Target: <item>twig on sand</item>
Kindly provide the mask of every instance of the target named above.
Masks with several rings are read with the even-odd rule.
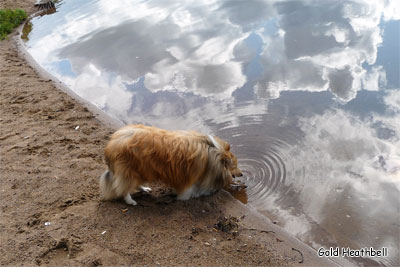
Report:
[[[301,260],[297,263],[303,263],[304,259],[302,252],[300,250],[293,248],[291,249],[294,251],[296,251],[300,253],[301,256]]]
[[[238,230],[244,230],[257,231],[261,233],[265,233],[269,234],[270,233],[274,233],[275,235],[275,232],[271,230],[262,230],[254,228],[247,228],[243,227],[240,229]]]
[[[138,205],[136,206],[143,207],[153,207],[150,205],[146,205],[142,203],[138,203]]]

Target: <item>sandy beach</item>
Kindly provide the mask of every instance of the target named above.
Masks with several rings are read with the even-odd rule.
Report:
[[[92,107],[58,88],[58,82],[48,77],[32,67],[25,58],[17,42],[19,30],[15,30],[8,39],[0,42],[0,151],[0,266],[41,265],[62,266],[190,265],[207,266],[310,266],[333,265],[333,262],[318,258],[316,252],[290,236],[249,207],[243,205],[224,190],[210,197],[203,197],[183,202],[174,199],[167,188],[156,184],[151,194],[141,193],[135,197],[139,204],[134,207],[128,206],[122,201],[102,202],[99,197],[98,178],[105,169],[103,150],[116,125],[109,121]],[[30,14],[36,11],[33,6],[35,1],[7,1],[0,1],[0,8],[22,8]]]

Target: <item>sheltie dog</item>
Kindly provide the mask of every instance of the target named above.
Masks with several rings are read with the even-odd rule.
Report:
[[[149,192],[150,188],[143,186],[154,181],[160,181],[174,189],[181,201],[194,197],[211,194],[222,188],[229,186],[232,182],[232,178],[242,176],[242,172],[238,167],[236,156],[230,150],[230,145],[221,139],[210,135],[204,135],[194,131],[172,131],[141,125],[128,125],[115,132],[105,149],[105,156],[108,170],[104,172],[100,178],[100,191],[103,199],[108,200],[123,197],[128,205],[136,205],[130,194],[141,190]]]

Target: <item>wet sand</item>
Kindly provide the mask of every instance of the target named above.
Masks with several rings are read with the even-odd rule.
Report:
[[[218,266],[239,265],[286,266],[325,266],[333,263],[317,257],[316,252],[288,235],[248,206],[243,205],[223,191],[209,197],[204,197],[183,202],[170,197],[170,191],[156,184],[152,194],[140,194],[134,198],[140,205],[130,208],[122,201],[102,202],[99,197],[98,178],[105,168],[103,153],[104,146],[117,125],[100,112],[64,91],[58,82],[39,70],[32,67],[18,48],[18,38],[16,30],[7,41],[0,41],[0,145],[1,149],[0,162],[0,266],[43,265],[59,266],[64,265],[104,266],[119,265],[188,265]],[[33,1],[7,1],[0,1],[0,8],[23,8],[30,13],[34,12]]]

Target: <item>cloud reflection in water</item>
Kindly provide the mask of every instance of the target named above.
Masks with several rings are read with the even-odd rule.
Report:
[[[66,1],[55,14],[34,19],[28,49],[39,63],[81,96],[125,123],[140,122],[167,128],[195,129],[215,133],[231,141],[247,173],[249,202],[281,219],[285,228],[312,244],[342,244],[354,246],[385,245],[395,251],[399,251],[395,233],[399,231],[396,193],[400,191],[399,99],[398,62],[391,65],[383,54],[399,58],[398,46],[391,46],[394,41],[385,44],[384,26],[400,19],[400,1],[329,1],[315,0],[293,1],[192,1],[86,1],[82,9],[82,1]],[[389,265],[400,259],[394,257],[388,260]]]

